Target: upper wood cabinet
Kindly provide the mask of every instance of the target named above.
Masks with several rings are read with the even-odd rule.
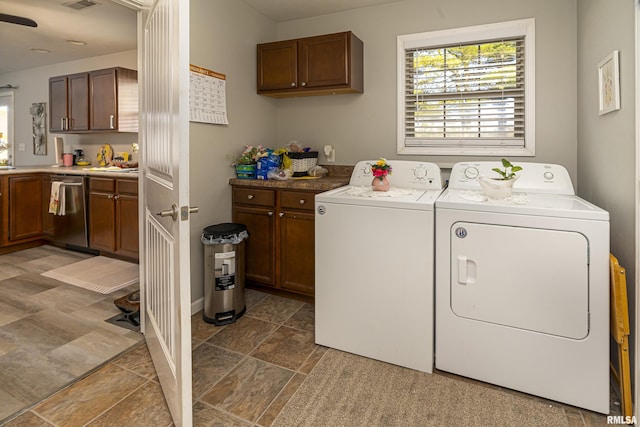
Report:
[[[50,132],[81,132],[89,130],[89,73],[80,73],[71,75],[49,78]]]
[[[137,71],[121,68],[109,68],[90,72],[90,130],[95,131],[107,131],[138,132],[138,102]]]
[[[57,133],[117,132],[138,132],[138,104],[137,71],[116,67],[107,69],[49,78],[50,132]]]
[[[353,93],[363,93],[363,42],[350,32],[344,32],[319,36],[261,44],[257,45],[257,94],[275,97],[285,97]]]

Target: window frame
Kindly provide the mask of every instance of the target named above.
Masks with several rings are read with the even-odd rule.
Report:
[[[403,35],[397,35],[397,154],[404,155],[466,155],[489,156],[535,156],[535,18],[525,19],[467,27]],[[514,146],[512,141],[490,145],[482,142],[483,138],[478,138],[463,140],[453,138],[444,144],[433,144],[418,146],[406,146],[405,141],[405,50],[417,48],[433,48],[455,44],[471,44],[511,37],[524,37],[525,41],[524,57],[525,83],[525,135],[523,143]],[[495,138],[488,138],[487,141],[495,141]]]

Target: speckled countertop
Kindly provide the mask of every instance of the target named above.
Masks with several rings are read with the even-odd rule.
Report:
[[[91,167],[78,167],[80,166],[66,167],[62,166],[58,167],[53,167],[44,165],[46,166],[17,166],[12,169],[0,169],[0,175],[6,175],[32,173],[39,173],[62,174],[73,175],[100,176],[126,178],[133,178],[137,179],[138,175],[137,170],[128,171],[124,170],[120,171],[107,171],[91,170]]]
[[[321,178],[296,178],[282,181],[278,180],[266,180],[230,178],[229,185],[259,188],[288,189],[294,190],[317,191],[326,191],[349,184],[350,177],[354,166],[326,165],[321,165],[329,170],[329,174]]]

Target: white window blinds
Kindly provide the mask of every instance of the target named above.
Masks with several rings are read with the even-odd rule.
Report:
[[[533,95],[532,73],[533,52],[526,52],[535,45],[525,31],[515,30],[507,35],[497,35],[506,24],[494,24],[496,29],[483,27],[469,32],[463,40],[446,40],[449,35],[444,31],[416,35],[400,36],[402,45],[399,57],[398,108],[399,153],[420,154],[419,147],[445,148],[447,154],[456,154],[450,150],[469,147],[474,154],[496,153],[496,149],[519,150],[524,154],[531,153],[533,145],[533,109],[532,101]],[[494,32],[493,38],[483,37],[482,31]],[[424,154],[439,154],[435,149]],[[437,35],[431,40],[432,34]]]
[[[407,145],[420,144],[429,141],[447,139],[480,139],[499,139],[504,144],[506,140],[521,144],[524,137],[524,38],[445,47],[406,49],[405,54],[405,120]]]

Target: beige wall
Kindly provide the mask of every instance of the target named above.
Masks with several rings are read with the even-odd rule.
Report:
[[[561,164],[567,168],[575,183],[577,170],[576,155],[577,146],[576,113],[576,0],[494,0],[478,2],[473,0],[453,0],[442,1],[408,0],[405,1],[278,24],[278,40],[351,30],[364,42],[364,63],[365,87],[364,94],[285,99],[277,101],[278,143],[294,139],[320,149],[325,143],[336,146],[336,164],[352,164],[362,159],[383,157],[400,158],[396,153],[396,35],[414,33],[528,18],[536,18],[536,157],[522,157],[522,161],[549,162]],[[441,164],[449,164],[469,158],[436,156],[402,156],[402,158],[431,161]],[[325,162],[321,153],[320,163]]]
[[[118,66],[137,70],[137,50],[132,50],[114,54],[38,67],[0,75],[0,86],[8,84],[20,87],[14,93],[15,120],[14,157],[14,164],[19,166],[38,165],[49,165],[55,163],[53,143],[55,136],[63,136],[66,152],[78,148],[84,148],[86,156],[93,159],[97,153],[100,146],[108,143],[112,145],[115,151],[130,151],[130,143],[137,141],[137,133],[121,133],[72,135],[68,134],[52,134],[47,130],[47,156],[33,155],[33,146],[31,130],[31,117],[29,113],[30,104],[43,102],[47,103],[47,115],[49,106],[49,98],[48,81],[50,77]],[[18,144],[25,144],[25,151],[18,151]],[[47,129],[49,124],[47,116]]]
[[[191,230],[192,234],[191,255],[192,302],[203,296],[203,246],[200,240],[202,229],[209,225],[231,221],[231,194],[228,179],[235,176],[234,169],[230,167],[231,159],[239,155],[244,145],[257,145],[274,146],[276,130],[276,112],[273,100],[256,95],[256,44],[264,40],[275,39],[276,33],[275,23],[242,2],[235,0],[191,0],[190,7],[190,62],[194,64],[226,75],[226,94],[229,125],[217,125],[197,123],[190,123],[190,203],[199,207],[201,212],[191,217]]]
[[[635,342],[636,331],[634,318],[636,289],[635,276],[635,264],[637,256],[635,244],[636,227],[635,218],[636,201],[635,192],[636,151],[635,130],[635,96],[637,89],[635,85],[635,8],[634,1],[580,0],[578,4],[578,153],[578,191],[581,196],[609,211],[611,226],[611,251],[627,270],[628,294],[632,319],[632,338]],[[602,116],[598,116],[598,63],[614,50],[619,50],[621,109]]]

